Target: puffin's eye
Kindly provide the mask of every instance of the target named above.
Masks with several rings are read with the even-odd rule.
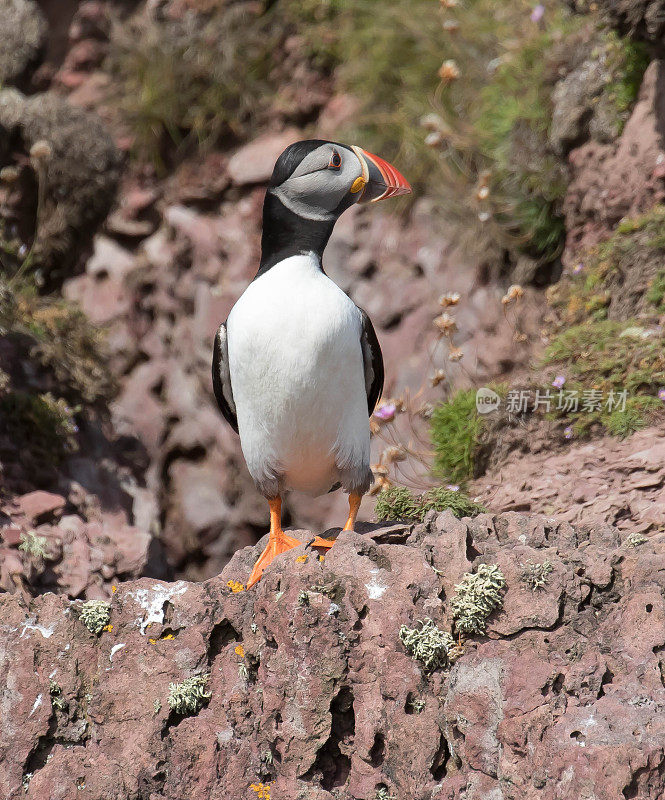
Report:
[[[335,149],[331,156],[328,168],[338,170],[341,166],[341,156]]]

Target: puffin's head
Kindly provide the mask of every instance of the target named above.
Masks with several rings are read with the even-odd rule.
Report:
[[[337,219],[342,212],[357,202],[374,202],[386,198],[410,193],[411,187],[401,174],[388,162],[356,146],[348,146],[323,140],[305,140],[290,145],[280,156],[276,163],[268,191],[280,199],[285,206],[300,217],[313,220],[330,221]]]

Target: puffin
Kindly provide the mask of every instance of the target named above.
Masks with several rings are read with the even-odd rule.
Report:
[[[360,147],[313,138],[289,145],[277,159],[264,199],[260,265],[258,271],[215,334],[212,364],[212,385],[222,415],[240,437],[241,450],[257,490],[267,499],[270,512],[269,539],[247,582],[247,590],[259,581],[265,569],[277,555],[303,544],[281,528],[282,494],[293,489],[315,497],[340,488],[349,496],[349,513],[343,530],[353,530],[361,501],[371,484],[369,420],[383,389],[384,373],[382,353],[370,318],[325,273],[321,259],[339,215],[356,203],[371,203],[411,192],[411,186],[393,165]],[[331,548],[333,541],[317,536],[309,544],[314,547]]]

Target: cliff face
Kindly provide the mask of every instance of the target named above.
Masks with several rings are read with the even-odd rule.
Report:
[[[113,595],[108,623],[97,636],[80,621],[81,605],[49,593],[25,606],[15,595],[1,597],[0,660],[4,692],[0,742],[0,792],[6,797],[95,800],[231,798],[329,799],[417,798],[421,800],[508,798],[658,798],[665,789],[665,724],[663,720],[665,660],[665,536],[623,539],[614,528],[577,529],[547,518],[510,513],[457,520],[446,512],[417,525],[368,526],[362,533],[343,533],[323,561],[304,547],[277,559],[254,590],[240,591],[260,546],[239,550],[219,577],[200,584],[143,579],[121,585]],[[486,635],[466,638],[452,668],[426,671],[400,641],[400,628],[430,617],[442,631],[451,631],[453,598],[462,575],[483,563],[498,564],[506,580],[502,609],[491,614]],[[173,704],[191,702],[193,714],[177,714],[168,703],[169,687],[198,675],[210,675],[198,693],[182,687],[171,694]],[[534,566],[547,563],[540,588],[534,588]],[[304,543],[311,533],[295,532]]]

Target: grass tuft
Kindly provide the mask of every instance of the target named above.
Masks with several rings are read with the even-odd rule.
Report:
[[[440,478],[456,483],[464,483],[474,475],[474,455],[483,421],[476,410],[475,389],[458,391],[453,397],[435,408],[431,418],[431,435],[435,453],[434,471]]]
[[[434,510],[438,512],[449,510],[457,517],[474,516],[485,511],[484,507],[476,503],[461,491],[439,487],[430,490],[420,495],[414,496],[406,487],[391,487],[380,492],[377,498],[375,509],[375,515],[378,521],[394,520],[417,521],[422,522],[429,511]]]

